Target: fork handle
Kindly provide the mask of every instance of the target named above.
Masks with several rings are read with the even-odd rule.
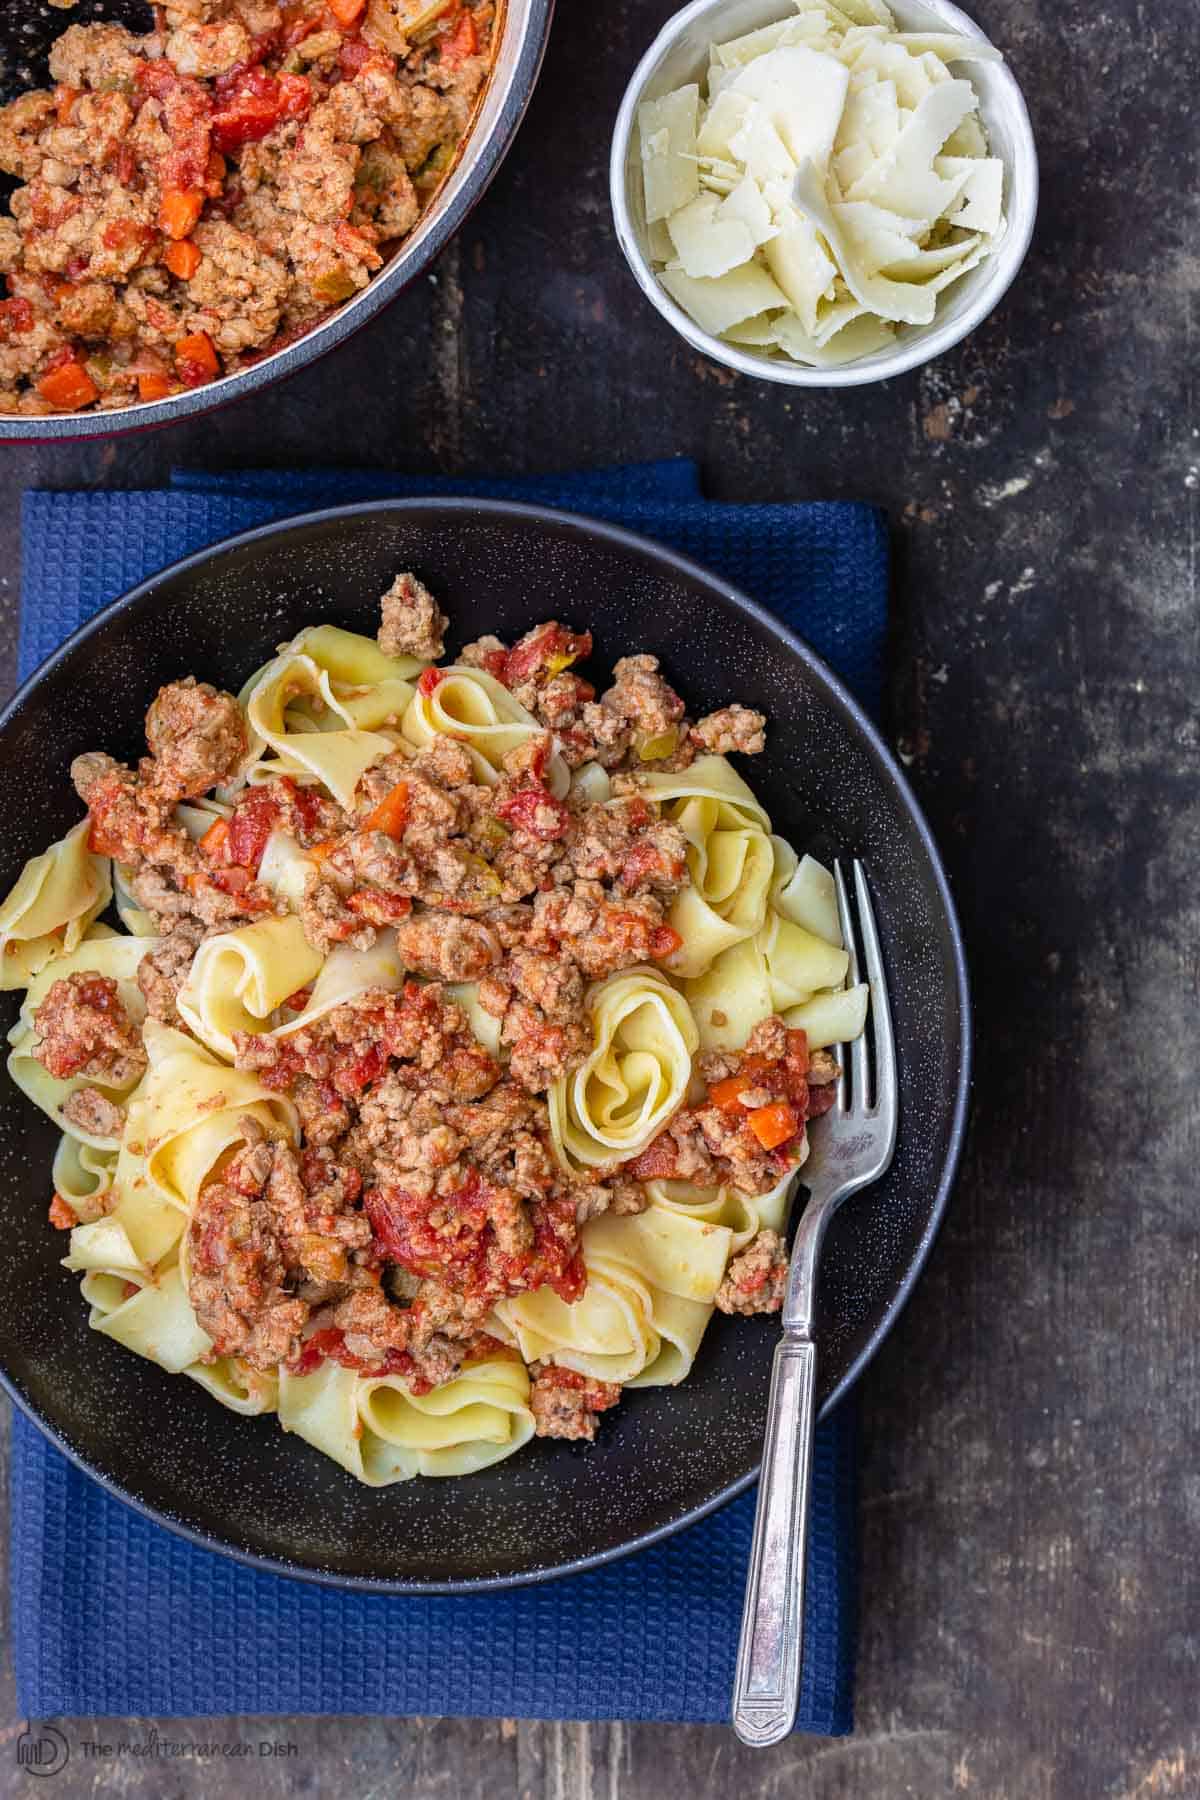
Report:
[[[733,1694],[732,1722],[736,1735],[749,1746],[764,1747],[782,1740],[792,1730],[798,1705],[802,1663],[805,1574],[814,1419],[816,1351],[813,1341],[800,1335],[784,1335],[774,1353],[767,1425]]]

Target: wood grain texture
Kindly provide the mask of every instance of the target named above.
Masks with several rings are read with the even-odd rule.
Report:
[[[562,1],[543,81],[513,155],[441,266],[334,359],[211,421],[102,447],[8,450],[0,467],[0,633],[12,668],[19,490],[31,484],[145,486],[175,467],[346,462],[453,473],[544,470],[679,453],[699,457],[710,492],[729,499],[864,498],[886,506],[894,525],[895,595],[889,726],[946,850],[971,943],[980,1037],[976,1107],[968,1159],[946,1227],[916,1298],[864,1382],[863,1610],[857,1736],[751,1754],[718,1729],[458,1721],[279,1721],[263,1730],[297,1742],[298,1759],[255,1770],[261,1793],[461,1800],[905,1800],[1192,1800],[1200,1791],[1200,1609],[1195,1548],[1200,1526],[1200,1264],[1195,1193],[1200,1127],[1194,1080],[1200,843],[1196,546],[1200,443],[1195,394],[1200,241],[1190,0],[1093,8],[1078,0],[986,0],[980,15],[1025,84],[1044,162],[1042,216],[1026,271],[996,316],[938,365],[878,388],[796,396],[720,371],[682,345],[646,305],[622,265],[608,225],[606,137],[624,79],[672,0]],[[240,1769],[88,1769],[76,1757],[54,1794],[242,1795]],[[0,1800],[31,1787],[0,1742]],[[259,1721],[217,1721],[205,1735],[259,1734]],[[12,1678],[5,1674],[0,1715],[13,1720]]]

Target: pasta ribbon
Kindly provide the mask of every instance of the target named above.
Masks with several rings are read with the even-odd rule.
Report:
[[[799,859],[789,843],[779,836],[773,836],[774,869],[770,892],[770,902],[775,912],[839,949],[844,947],[833,875],[818,861],[808,854]]]
[[[100,1150],[82,1142],[68,1133],[63,1133],[51,1167],[54,1189],[76,1212],[101,1204],[113,1186],[118,1158],[111,1150]]]
[[[207,940],[196,953],[188,979],[177,998],[178,1010],[192,1031],[216,1054],[231,1062],[236,1052],[232,1033],[240,1031],[283,1037],[312,1025],[335,1008],[372,989],[397,990],[405,977],[393,930],[383,930],[368,951],[338,944],[325,959],[310,946],[298,919],[288,916],[258,922]],[[283,1016],[283,1003],[312,982],[311,992],[302,1010]]]
[[[109,859],[88,850],[89,819],[85,819],[46,851],[28,860],[0,908],[0,991],[23,987],[50,962],[76,950],[90,924],[107,906],[112,894]]]
[[[670,973],[684,979],[699,977],[723,950],[759,931],[765,921],[768,891],[775,865],[770,838],[730,803],[704,794],[669,802],[665,814],[685,833],[690,883],[675,897],[667,921],[683,940],[680,949],[666,962]]]
[[[520,704],[503,684],[485,671],[463,665],[451,665],[427,693],[419,686],[403,719],[402,730],[408,741],[421,749],[439,735],[450,736],[473,751],[495,778],[505,756],[533,737],[542,735],[545,728]],[[560,753],[555,748],[546,767],[546,783],[556,798],[563,799],[570,785],[570,774]]]
[[[423,1395],[414,1395],[400,1375],[367,1376],[328,1360],[309,1375],[280,1374],[278,1410],[280,1425],[304,1438],[369,1486],[384,1486],[420,1475],[442,1477],[472,1473],[507,1458],[529,1441],[535,1426],[528,1404],[529,1373],[516,1358],[499,1354],[466,1366],[453,1379]]]
[[[137,1129],[127,1128],[126,1141],[133,1154],[145,1153],[148,1177],[161,1196],[188,1215],[199,1193],[227,1152],[246,1141],[246,1118],[254,1119],[270,1137],[284,1137],[295,1145],[299,1135],[298,1118],[290,1100],[265,1088],[253,1074],[224,1066],[193,1040],[153,1019],[145,1020],[144,1039],[150,1063],[136,1114]]]
[[[313,981],[322,969],[323,957],[309,943],[299,919],[290,914],[261,920],[205,940],[196,952],[187,980],[176,999],[180,1016],[202,1042],[230,1062],[235,1055],[234,1033],[271,1031],[284,1000]]]
[[[771,829],[769,817],[753,792],[725,757],[710,754],[697,757],[687,769],[670,772],[650,771],[637,776],[638,789],[649,799],[664,804],[698,798],[719,801],[742,821],[768,834]]]
[[[691,1060],[698,1043],[697,1029],[686,1001],[656,969],[640,967],[611,976],[593,987],[587,999],[595,1048],[578,1070],[555,1081],[548,1094],[552,1135],[557,1155],[565,1167],[593,1167],[634,1157],[663,1127],[683,1102],[691,1076]]]
[[[346,689],[311,655],[287,648],[257,676],[251,689],[242,693],[256,756],[245,777],[252,782],[280,774],[320,781],[346,810],[351,810],[356,786],[367,768],[396,749],[395,736],[385,735],[375,727],[399,719],[413,692],[410,684],[399,679],[366,690]],[[274,751],[274,759],[264,759],[264,746]]]

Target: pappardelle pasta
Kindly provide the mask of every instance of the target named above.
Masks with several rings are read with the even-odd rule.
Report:
[[[829,1048],[863,1030],[867,990],[849,986],[831,876],[781,838],[730,756],[763,752],[764,718],[735,703],[693,723],[651,656],[625,656],[601,695],[578,672],[592,637],[548,621],[509,646],[486,636],[443,662],[444,615],[422,582],[405,573],[385,593],[376,641],[327,624],[306,628],[233,697],[189,675],[162,688],[146,715],[147,755],[134,770],[99,752],[76,758],[71,775],[89,816],[24,870],[0,911],[0,985],[25,992],[10,1038],[10,1075],[64,1133],[53,1166],[52,1224],[67,1231],[93,1328],[245,1414],[269,1413],[368,1484],[479,1471],[539,1436],[590,1440],[622,1390],[686,1378],[713,1313],[770,1313],[782,1303],[790,1190],[807,1153],[807,1123],[833,1104],[838,1069]]]

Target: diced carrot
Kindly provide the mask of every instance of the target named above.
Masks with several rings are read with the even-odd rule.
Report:
[[[50,405],[62,410],[76,410],[89,405],[98,398],[99,390],[80,363],[72,361],[63,364],[44,375],[37,383],[38,392]]]
[[[748,1122],[755,1136],[765,1150],[773,1150],[796,1135],[800,1122],[794,1108],[786,1102],[775,1102],[749,1113]]]
[[[381,832],[395,839],[402,837],[408,814],[408,785],[404,781],[396,784],[372,810],[363,821],[362,829]]]
[[[196,385],[202,380],[214,378],[219,372],[220,366],[218,357],[211,339],[205,332],[199,332],[179,339],[175,345],[176,362],[182,377],[191,385]]]
[[[710,1088],[708,1097],[711,1104],[722,1110],[730,1110],[740,1105],[740,1097],[752,1084],[750,1078],[742,1072],[719,1081]]]
[[[205,197],[202,188],[183,189],[167,187],[163,192],[159,208],[158,223],[161,230],[172,239],[180,240],[189,236],[199,220]]]
[[[337,847],[336,840],[325,840],[309,846],[306,853],[310,858],[319,864],[329,857]]]
[[[202,853],[212,860],[223,860],[229,834],[229,823],[224,817],[218,817],[199,840],[199,847]]]
[[[220,150],[210,150],[205,175],[205,192],[209,198],[217,199],[222,195],[227,168],[226,159]]]
[[[171,243],[164,255],[163,259],[170,272],[181,280],[189,280],[195,274],[201,263],[202,257],[200,249],[189,237]]]
[[[49,1222],[57,1229],[62,1230],[71,1229],[80,1222],[71,1207],[59,1194],[55,1193],[51,1202],[48,1213]]]
[[[138,374],[137,380],[140,399],[144,402],[154,401],[167,396],[171,390],[171,381],[165,374],[157,373]]]
[[[363,12],[367,0],[326,0],[328,11],[332,14],[338,25],[345,29],[352,27]]]

